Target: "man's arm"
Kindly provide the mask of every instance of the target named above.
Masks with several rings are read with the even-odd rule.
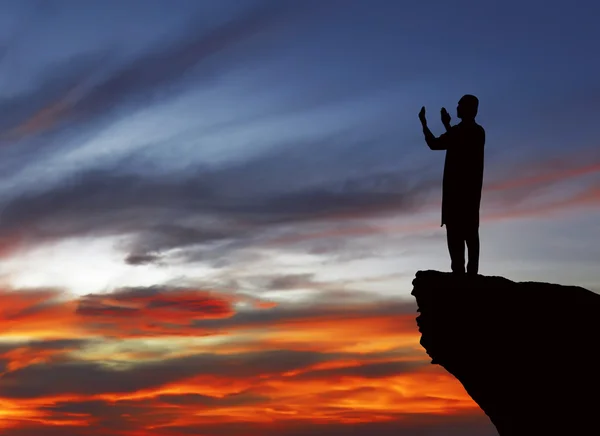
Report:
[[[425,138],[427,144],[431,150],[444,150],[446,149],[442,141],[440,141],[441,137],[440,138],[436,138],[430,130],[427,125],[428,124],[424,124],[423,127],[423,131]]]
[[[419,118],[421,122],[425,139],[427,144],[431,150],[446,150],[449,144],[450,132],[451,126],[448,124],[447,128],[448,132],[444,133],[438,138],[435,137],[428,127],[427,122],[425,115],[425,109],[423,106],[419,114]]]

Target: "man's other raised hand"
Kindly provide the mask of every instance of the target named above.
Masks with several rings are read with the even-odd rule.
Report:
[[[425,126],[427,125],[426,115],[426,111],[425,106],[422,106],[422,107],[419,113],[419,119],[424,127]]]

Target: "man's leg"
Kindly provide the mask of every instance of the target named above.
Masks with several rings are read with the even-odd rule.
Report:
[[[474,227],[467,228],[465,236],[468,253],[468,258],[467,273],[473,275],[477,275],[478,273],[479,262],[480,246],[479,234],[478,230],[478,226],[472,226]]]
[[[453,273],[465,273],[465,240],[460,226],[456,225],[450,225],[446,224],[448,248],[451,260],[451,268]]]

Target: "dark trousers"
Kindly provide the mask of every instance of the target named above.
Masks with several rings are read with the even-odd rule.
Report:
[[[465,273],[465,242],[468,250],[468,258],[467,273],[475,275],[478,273],[480,245],[479,237],[478,226],[467,226],[459,224],[446,224],[448,248],[451,260],[451,268],[454,273]]]

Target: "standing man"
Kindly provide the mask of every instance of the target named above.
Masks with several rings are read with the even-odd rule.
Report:
[[[420,109],[419,116],[427,144],[433,150],[446,150],[443,181],[442,214],[441,226],[446,225],[448,247],[451,260],[451,268],[454,273],[465,274],[465,242],[468,250],[467,275],[478,275],[480,245],[479,240],[479,212],[483,179],[484,161],[485,129],[474,121],[478,111],[479,100],[473,95],[465,95],[458,101],[457,116],[462,121],[454,127],[450,125],[451,118],[445,108],[441,108],[441,119],[447,131],[437,138],[428,129],[424,106]]]

